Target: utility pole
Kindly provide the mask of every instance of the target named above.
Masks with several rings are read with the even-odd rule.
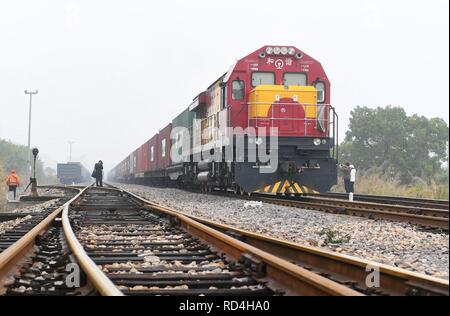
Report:
[[[72,145],[76,142],[72,141],[68,141],[70,149],[69,154],[69,162],[72,162]]]
[[[29,103],[29,120],[28,139],[28,170],[30,174],[30,179],[32,176],[31,157],[31,146],[31,125],[32,105],[32,97],[34,94],[38,94],[38,90],[25,90],[25,94],[27,94],[30,96]]]

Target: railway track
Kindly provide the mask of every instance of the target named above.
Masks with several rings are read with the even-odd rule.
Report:
[[[276,196],[271,194],[257,193],[252,193],[251,197],[242,196],[242,198],[260,201],[272,204],[322,211],[330,213],[364,217],[372,219],[381,219],[408,223],[420,226],[424,229],[432,231],[448,232],[449,228],[449,211],[442,209],[434,209],[401,205],[356,201],[349,201],[341,199],[330,198],[326,198],[319,196]],[[215,192],[215,194],[223,194],[223,192]]]
[[[363,295],[404,295],[408,296],[421,295],[449,295],[449,285],[448,281],[370,261],[321,249],[316,247],[306,246],[239,229],[190,215],[181,213],[186,216],[209,227],[213,228],[257,248],[261,249],[295,264],[298,266],[351,289]],[[127,192],[134,200],[145,208],[166,212],[176,212],[167,207],[155,204],[131,193]],[[379,287],[369,287],[366,282],[370,271],[379,271]]]
[[[59,199],[52,207],[48,207],[42,210],[42,212],[18,212],[0,213],[0,222],[3,222],[20,219],[24,219],[19,224],[11,228],[7,228],[4,232],[0,233],[0,253],[16,242],[47,217],[56,209],[65,203],[72,196],[79,192],[79,190],[72,188],[68,188],[56,186],[47,186],[47,188],[57,188],[66,191],[66,195],[64,196],[41,197],[41,199],[34,198],[34,201],[47,201],[51,199]],[[29,199],[26,198],[22,200],[28,201]]]
[[[0,254],[0,274],[2,293],[8,295],[177,295],[360,295],[361,293],[321,275],[231,237],[182,214],[153,206],[125,192],[114,189],[89,187],[84,189],[75,197],[53,212],[29,232]],[[78,287],[70,287],[67,283],[67,268],[68,264],[81,266],[83,278]]]
[[[302,196],[292,195],[278,195],[267,193],[254,192],[250,194],[244,194],[238,195],[230,191],[213,191],[209,192],[216,195],[229,196],[233,196],[247,200],[260,201],[272,204],[326,212],[330,213],[353,216],[358,216],[373,219],[381,219],[400,222],[405,222],[419,226],[424,230],[432,232],[449,232],[449,218],[448,201],[438,200],[432,205],[437,208],[429,208],[433,200],[418,199],[424,203],[413,204],[415,199],[409,198],[402,198],[392,197],[391,201],[387,198],[386,203],[353,200],[348,202],[348,195],[332,194],[310,194]],[[372,201],[383,201],[381,197]],[[445,202],[447,202],[447,208],[445,208]]]
[[[436,209],[449,210],[449,200],[436,200],[430,199],[416,198],[393,196],[372,195],[364,194],[354,194],[354,200],[356,201],[369,202],[387,204],[400,205],[412,207],[416,208],[431,209]],[[333,198],[342,199],[348,199],[348,194],[344,193],[328,192],[329,193],[315,194],[306,194],[306,196],[315,197]]]

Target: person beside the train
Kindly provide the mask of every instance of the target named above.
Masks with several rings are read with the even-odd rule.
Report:
[[[340,164],[339,167],[343,175],[344,184],[345,190],[347,194],[350,193],[350,184],[351,172],[350,163],[346,162],[344,165]]]
[[[6,183],[8,187],[8,192],[7,199],[10,200],[9,196],[10,194],[11,191],[13,195],[13,200],[16,200],[16,194],[17,188],[20,184],[20,177],[17,175],[15,170],[12,170],[10,175],[6,178]]]
[[[102,181],[103,179],[103,162],[100,160],[99,162],[95,164],[94,168],[93,177],[95,177],[96,181],[96,186],[98,187],[102,187],[103,185]]]
[[[349,188],[349,192],[347,193],[354,193],[354,186],[356,179],[356,167],[355,169],[354,165],[350,164],[349,169],[350,167],[350,171]]]

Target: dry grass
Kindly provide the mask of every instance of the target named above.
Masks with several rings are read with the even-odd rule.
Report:
[[[432,180],[429,184],[421,179],[416,179],[414,183],[409,185],[403,185],[396,179],[391,179],[385,176],[381,176],[376,173],[368,173],[364,174],[358,174],[355,186],[355,193],[365,194],[382,195],[399,196],[423,198],[436,199],[442,199],[449,200],[449,191],[448,184],[442,184]],[[339,184],[333,188],[333,192],[344,192],[343,180],[339,178]]]

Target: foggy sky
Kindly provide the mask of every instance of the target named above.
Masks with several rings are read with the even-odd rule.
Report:
[[[234,62],[264,45],[291,45],[297,47],[321,62],[332,84],[332,104],[341,115],[340,141],[343,137],[351,109],[358,105],[376,106],[395,105],[403,106],[409,114],[417,113],[430,117],[442,117],[448,122],[449,86],[449,5],[447,0],[405,0],[279,1],[199,1],[124,1],[0,0],[0,138],[27,145],[28,125],[28,101],[24,89],[40,89],[33,101],[32,145],[37,146],[47,166],[56,168],[56,162],[67,162],[69,154],[68,141],[74,141],[72,161],[81,161],[89,168],[101,158],[107,171],[166,125],[190,103],[192,99],[226,71]]]

